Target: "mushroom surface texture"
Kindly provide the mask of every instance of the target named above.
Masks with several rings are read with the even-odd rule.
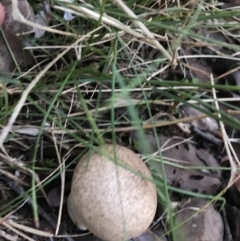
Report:
[[[148,229],[154,218],[157,207],[157,194],[155,184],[143,177],[144,176],[152,179],[151,173],[145,163],[141,160],[139,156],[131,150],[125,147],[118,145],[107,145],[100,147],[101,151],[106,150],[107,156],[94,151],[90,151],[84,155],[78,163],[74,172],[72,181],[71,192],[69,196],[67,205],[69,214],[73,222],[81,229],[87,229],[100,239],[110,241],[124,241],[138,236]],[[122,163],[125,167],[120,166],[118,163]]]

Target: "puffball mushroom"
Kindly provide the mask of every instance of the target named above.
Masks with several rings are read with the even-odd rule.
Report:
[[[143,177],[152,178],[151,173],[146,164],[142,161],[138,155],[128,148],[118,145],[105,145],[99,148],[112,157],[110,159],[96,151],[91,151],[85,154],[78,163],[74,171],[71,187],[71,192],[68,198],[67,207],[68,205],[68,212],[73,222],[82,230],[87,229],[100,239],[110,241],[121,241],[139,236],[141,234],[148,229],[154,218],[157,206],[157,194],[155,184]],[[129,168],[128,170],[117,163],[121,163]],[[116,158],[113,160],[115,152]]]

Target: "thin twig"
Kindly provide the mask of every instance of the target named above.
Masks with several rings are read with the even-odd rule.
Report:
[[[231,168],[231,176],[229,180],[228,186],[226,187],[230,187],[231,183],[235,177],[237,170],[236,165],[231,154],[231,152],[229,146],[232,144],[229,141],[224,125],[222,121],[219,121],[220,128],[222,133],[223,141],[225,147],[229,160]],[[217,101],[216,91],[214,87],[214,81],[213,76],[211,73],[210,77],[212,88],[213,97],[215,101],[215,106],[217,110],[219,110],[218,99]],[[221,120],[221,115],[222,114],[218,113],[218,116]]]

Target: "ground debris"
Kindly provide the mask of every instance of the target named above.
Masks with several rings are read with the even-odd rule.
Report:
[[[13,59],[12,58],[10,51],[9,53],[8,44],[18,64],[24,63],[24,65],[33,64],[34,60],[32,56],[28,50],[24,50],[22,41],[10,31],[8,30],[2,30],[4,37],[1,33],[0,36],[0,71],[1,75],[7,75],[13,71],[16,67]],[[5,37],[7,41],[7,43],[6,44]]]
[[[220,166],[218,162],[214,157],[214,156],[207,151],[203,149],[197,149],[194,145],[187,141],[184,141],[184,139],[179,137],[159,135],[158,140],[160,144],[162,155],[163,160],[166,160],[173,164],[165,164],[164,166],[167,180],[170,185],[174,185],[181,189],[201,193],[209,194],[214,192],[221,184],[221,171],[216,168]],[[153,153],[158,151],[157,143],[155,138],[153,134],[148,134],[146,140],[151,146]],[[161,163],[153,162],[156,168],[161,176],[162,170]],[[195,170],[186,170],[186,168],[193,167],[198,168]],[[213,170],[208,170],[209,166],[215,169]],[[182,168],[175,166],[174,163],[178,165],[182,166]]]
[[[231,234],[233,241],[237,241],[240,240],[240,210],[233,206],[226,206],[225,209],[226,217],[231,233]]]
[[[200,209],[208,203],[202,199],[197,198],[193,198],[190,203],[187,204],[183,209],[178,212],[177,217],[175,222],[177,226],[178,225],[185,221],[188,221],[176,230],[176,236],[178,237],[178,241],[223,241],[223,236],[224,232],[223,221],[220,213],[215,210],[212,204],[207,204],[209,205],[201,210]],[[200,213],[195,214],[198,210]],[[186,220],[189,219],[189,221]]]

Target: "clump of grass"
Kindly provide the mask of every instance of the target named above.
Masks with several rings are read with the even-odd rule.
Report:
[[[199,29],[205,32],[221,32],[229,39],[239,39],[233,33],[240,30],[237,20],[238,10],[221,10],[215,6],[213,2],[195,1],[188,4],[180,1],[164,1],[160,4],[155,1],[98,1],[83,2],[52,1],[52,20],[44,36],[40,39],[29,39],[32,45],[31,49],[37,61],[41,63],[25,73],[19,73],[15,79],[4,80],[1,92],[1,125],[5,126],[0,135],[0,144],[2,148],[2,155],[6,157],[3,167],[7,170],[18,170],[26,175],[27,183],[31,185],[26,192],[33,198],[33,211],[35,223],[39,221],[37,204],[38,200],[37,195],[46,196],[47,185],[60,175],[62,189],[60,206],[56,231],[57,236],[62,214],[64,189],[66,174],[74,160],[87,149],[107,141],[124,144],[134,148],[129,132],[134,131],[140,140],[145,138],[146,130],[153,132],[157,141],[160,126],[173,124],[168,120],[154,121],[154,115],[160,111],[173,115],[178,104],[183,103],[197,108],[199,104],[212,110],[203,113],[239,131],[239,121],[219,109],[216,103],[227,104],[214,96],[218,90],[240,91],[239,87],[218,84],[214,82],[214,77],[210,75],[208,83],[201,83],[201,80],[191,79],[187,73],[193,68],[188,63],[192,58],[205,59],[213,59],[222,58],[239,60],[234,54],[240,50],[239,45],[213,39],[200,33]],[[163,201],[173,240],[177,240],[174,234],[174,218],[169,192],[174,189],[168,186],[165,175],[161,178],[155,177],[159,195]],[[1,216],[8,214],[24,201],[25,197],[21,195],[2,208]],[[63,11],[73,13],[76,17],[69,23],[63,19]],[[184,50],[188,46],[198,54],[185,56]],[[17,131],[26,128],[31,131],[31,135],[22,134]],[[227,150],[229,145],[227,135],[223,135]],[[36,2],[32,1],[33,8],[40,9]],[[211,55],[203,53],[207,49],[213,51]],[[146,153],[151,146],[144,146]],[[218,46],[221,50],[214,50],[213,46]],[[203,100],[200,96],[207,92]],[[235,106],[228,107],[238,111]],[[157,142],[160,154],[161,146]],[[232,54],[225,54],[224,49]],[[221,130],[225,133],[223,124]],[[235,166],[232,161],[232,171]],[[154,165],[149,167],[154,170]],[[179,119],[175,123],[183,121]],[[212,200],[220,198],[216,196]],[[180,190],[186,194],[190,193]],[[164,161],[162,167],[164,171]]]

